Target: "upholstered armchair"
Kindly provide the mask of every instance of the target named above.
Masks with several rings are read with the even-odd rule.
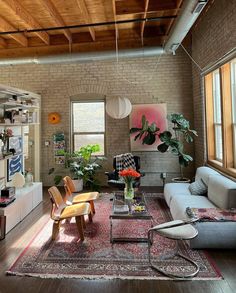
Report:
[[[113,160],[113,166],[114,170],[110,172],[105,172],[105,174],[108,178],[108,184],[109,186],[118,188],[122,190],[125,186],[125,184],[119,177],[119,172],[116,167],[117,165],[116,161],[116,157],[114,157]],[[140,173],[141,175],[141,177],[135,179],[133,185],[134,188],[138,188],[140,185],[140,178],[146,175],[144,174],[146,173],[140,172],[140,157],[138,156],[133,156],[134,161],[136,169],[136,171]]]

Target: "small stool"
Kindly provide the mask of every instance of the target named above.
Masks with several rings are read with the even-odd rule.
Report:
[[[176,220],[161,224],[149,229],[148,234],[148,253],[149,263],[151,267],[155,269],[159,272],[169,277],[173,278],[182,279],[191,278],[197,275],[199,271],[199,267],[197,263],[190,259],[190,258],[179,253],[178,244],[178,240],[189,240],[194,238],[198,235],[198,231],[191,224],[199,219],[195,219],[188,221]],[[172,256],[172,257],[177,256],[184,259],[193,265],[196,269],[191,273],[185,274],[179,275],[181,274],[170,273],[159,267],[153,263],[151,256],[151,246],[153,243],[153,234],[154,232],[163,237],[171,239],[176,240],[176,249]]]

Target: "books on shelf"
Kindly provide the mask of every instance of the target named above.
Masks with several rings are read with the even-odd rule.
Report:
[[[129,212],[129,209],[128,205],[124,204],[125,205],[114,205],[114,213],[117,214],[125,214]]]

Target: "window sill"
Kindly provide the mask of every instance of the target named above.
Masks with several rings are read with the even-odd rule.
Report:
[[[231,179],[235,180],[236,178],[236,168],[226,168],[222,166],[224,165],[220,162],[215,160],[209,160],[207,163],[208,165],[213,167],[214,168],[218,170],[225,175],[227,175],[227,177],[231,177]]]

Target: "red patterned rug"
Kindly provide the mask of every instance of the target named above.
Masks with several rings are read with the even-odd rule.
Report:
[[[51,241],[52,222],[50,218],[48,222],[27,246],[15,262],[7,272],[8,275],[35,276],[45,278],[83,278],[88,279],[105,278],[110,279],[114,278],[127,279],[168,279],[154,270],[149,266],[148,259],[148,249],[147,243],[116,243],[112,245],[110,242],[110,226],[109,217],[112,205],[111,194],[102,193],[100,199],[95,202],[96,209],[96,213],[93,218],[93,223],[87,223],[85,233],[85,241],[81,242],[78,237],[78,233],[75,222],[72,219],[71,223],[62,223],[58,239],[55,242]],[[221,275],[205,252],[189,249],[187,244],[183,242],[180,248],[181,252],[195,260],[200,265],[200,273],[193,279],[209,280],[220,279]],[[154,238],[154,244],[152,250],[160,266],[165,266],[171,271],[181,271],[185,272],[193,269],[182,260],[177,258],[166,260],[158,260],[159,255],[172,250],[175,244],[174,241],[162,238],[158,236]],[[137,236],[147,235],[147,231],[150,226],[150,221],[116,220],[113,226],[114,236]],[[171,220],[169,210],[164,200],[160,194],[148,193],[146,199],[148,208],[154,219],[154,225]]]

